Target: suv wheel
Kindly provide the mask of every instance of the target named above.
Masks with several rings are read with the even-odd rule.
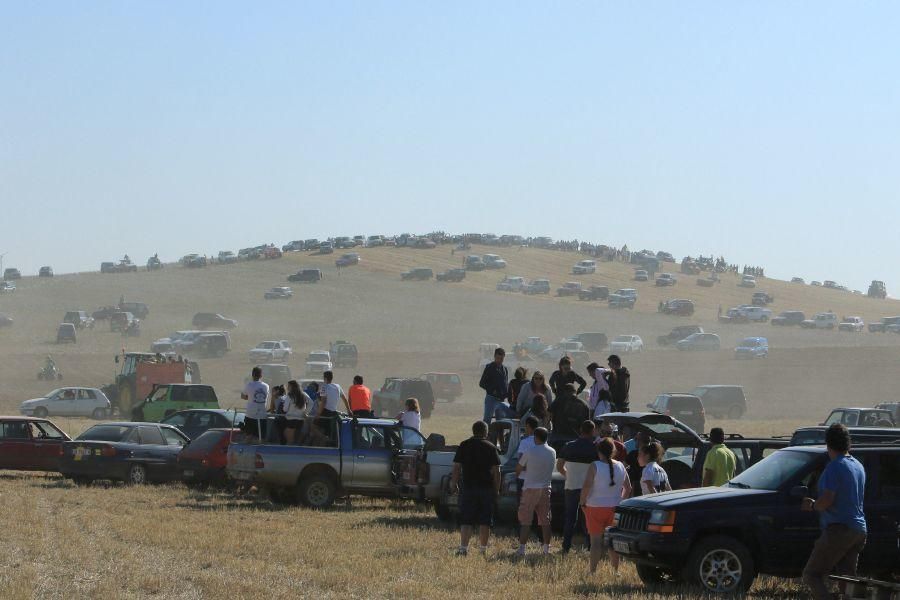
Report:
[[[732,405],[728,411],[728,417],[732,419],[740,419],[743,415],[743,409],[738,405]]]
[[[699,541],[690,552],[683,574],[684,578],[688,583],[699,586],[707,592],[732,594],[745,592],[750,588],[756,576],[754,561],[750,552],[740,541],[727,536],[710,536]]]
[[[647,586],[654,586],[669,583],[675,583],[679,581],[677,573],[657,567],[639,563],[635,565],[637,573],[641,581]]]

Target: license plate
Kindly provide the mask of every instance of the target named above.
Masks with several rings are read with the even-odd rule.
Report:
[[[194,475],[194,471],[192,470],[185,470],[183,473],[184,477],[193,477]]]
[[[618,553],[625,554],[631,554],[631,545],[629,542],[620,540],[613,540],[612,542],[613,550]]]
[[[90,449],[82,447],[76,447],[74,451],[74,455],[73,457],[75,461],[79,461],[90,456]]]

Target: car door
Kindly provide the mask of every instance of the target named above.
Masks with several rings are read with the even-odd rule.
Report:
[[[62,443],[68,439],[64,433],[48,421],[35,421],[30,423],[30,429],[32,445],[31,461],[35,469],[41,470],[54,471],[58,470],[62,452]]]
[[[22,462],[21,453],[21,444],[19,440],[20,421],[0,421],[0,469],[18,469]]]
[[[170,480],[177,479],[179,475],[177,467],[177,456],[189,441],[173,429],[165,427],[160,427],[160,432],[166,445],[165,458],[164,462],[160,467],[159,476],[161,479]]]
[[[142,425],[138,427],[139,445],[132,456],[147,468],[148,477],[155,479],[163,478],[166,471],[166,463],[171,453],[157,425]]]
[[[66,388],[48,398],[46,405],[48,415],[67,416],[77,416],[75,409],[77,390]]]
[[[97,405],[97,401],[95,393],[89,389],[79,389],[73,402],[73,412],[79,416],[90,416]]]
[[[867,474],[866,496],[864,502],[867,525],[867,537],[866,546],[860,558],[860,566],[867,571],[883,572],[896,568],[900,561],[900,505],[897,500],[900,496],[900,453],[886,451],[868,453],[864,462]]]
[[[392,484],[391,470],[393,457],[400,445],[396,431],[389,427],[383,425],[357,424],[353,428],[353,464],[352,487],[357,489],[388,490]]]
[[[817,494],[817,482],[827,462],[827,455],[823,450],[820,459],[807,467],[779,491],[780,499],[776,508],[771,514],[758,517],[759,524],[763,535],[763,544],[768,548],[764,553],[772,562],[785,570],[800,572],[811,552],[814,544],[820,534],[818,513],[801,510],[802,495],[792,495],[791,490],[806,487],[808,496],[815,498]]]

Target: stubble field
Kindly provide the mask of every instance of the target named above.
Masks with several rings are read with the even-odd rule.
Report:
[[[298,375],[306,353],[337,339],[351,339],[361,348],[359,369],[336,371],[345,388],[357,370],[374,388],[387,376],[412,376],[431,370],[460,372],[467,392],[456,403],[440,403],[423,431],[444,433],[449,443],[459,442],[482,411],[476,384],[479,342],[495,342],[511,347],[514,342],[536,334],[551,342],[583,330],[642,335],[648,351],[624,359],[632,374],[632,406],[639,409],[661,391],[683,391],[708,382],[742,384],[751,404],[744,420],[709,423],[747,435],[788,435],[796,426],[819,423],[835,405],[868,405],[895,397],[900,336],[799,330],[761,325],[717,325],[716,310],[749,301],[750,291],[738,287],[731,276],[712,289],[695,287],[693,277],[683,276],[674,290],[630,282],[630,265],[602,263],[596,275],[578,278],[567,274],[578,254],[525,249],[499,249],[509,263],[507,274],[550,278],[554,287],[569,280],[639,288],[640,298],[635,311],[612,311],[600,303],[494,292],[500,272],[473,273],[461,284],[399,282],[399,272],[415,265],[442,269],[458,265],[462,257],[441,246],[436,250],[362,249],[363,265],[336,272],[332,258],[291,254],[282,259],[190,270],[170,264],[161,272],[114,275],[86,274],[22,280],[16,293],[0,297],[0,310],[16,319],[15,326],[0,331],[0,413],[15,414],[20,401],[45,394],[52,386],[35,379],[44,355],[52,354],[65,375],[64,384],[99,386],[112,380],[115,354],[122,350],[124,339],[101,322],[93,331],[79,332],[78,345],[61,347],[51,342],[64,311],[114,304],[120,296],[150,304],[151,314],[142,324],[142,338],[126,340],[128,350],[146,350],[151,340],[188,327],[195,311],[215,311],[240,320],[232,335],[234,348],[227,358],[200,360],[203,380],[215,386],[223,406],[240,406],[240,386],[250,367],[245,351],[264,339],[289,339],[297,354],[288,362]],[[628,564],[618,579],[604,566],[595,577],[588,577],[586,554],[515,561],[513,531],[501,528],[486,557],[453,558],[457,534],[439,523],[428,506],[360,498],[324,512],[274,505],[261,497],[197,492],[178,486],[77,488],[58,477],[0,472],[0,532],[0,597],[24,597],[404,597],[455,598],[486,594],[509,596],[682,596],[686,590],[645,591]],[[775,295],[773,310],[798,309],[811,313],[826,309],[871,320],[900,312],[896,301],[877,301],[841,292],[766,280],[759,288]],[[682,323],[698,323],[722,336],[723,351],[711,353],[684,353],[656,347],[655,338]],[[285,301],[263,301],[262,293],[302,266],[325,266],[326,279],[315,285],[294,284],[295,298]],[[740,337],[767,334],[773,350],[767,360],[735,361],[730,350]],[[699,307],[690,320],[656,314],[657,302],[669,297],[693,298]],[[751,592],[755,596],[792,595],[801,589],[791,581],[760,579]],[[93,422],[80,419],[54,419],[72,435]]]

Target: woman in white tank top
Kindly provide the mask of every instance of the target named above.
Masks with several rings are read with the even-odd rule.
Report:
[[[582,489],[581,505],[585,515],[586,525],[591,538],[590,572],[594,574],[602,552],[602,539],[606,528],[612,525],[615,508],[622,500],[631,496],[632,491],[631,484],[624,465],[620,462],[612,459],[615,452],[615,445],[611,439],[605,437],[597,444],[598,458],[588,470]],[[619,556],[610,550],[610,560],[614,570],[618,570]]]

